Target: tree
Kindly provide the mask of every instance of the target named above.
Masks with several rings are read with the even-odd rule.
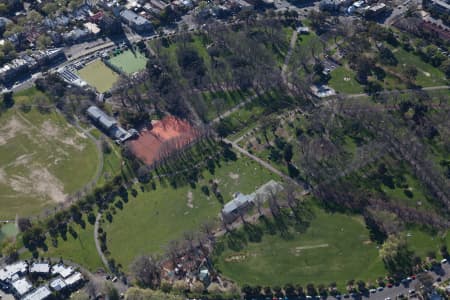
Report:
[[[182,295],[183,294],[187,291],[189,290],[189,286],[187,282],[184,280],[176,280],[173,285],[173,291],[178,294]]]
[[[293,148],[291,144],[290,143],[286,143],[284,148],[283,153],[284,160],[288,163],[290,163],[292,159],[293,155]]]
[[[18,248],[17,250],[16,243],[12,240],[8,240],[4,242],[2,246],[2,254],[5,258],[7,263],[11,263],[17,260],[19,257]]]
[[[171,294],[167,294],[163,292],[158,290],[142,289],[136,287],[132,287],[127,290],[125,299],[130,300],[141,300],[145,299],[152,300],[184,300],[184,296],[175,295]]]
[[[7,109],[12,107],[14,105],[14,101],[13,94],[12,92],[7,92],[3,94],[3,108]]]
[[[104,291],[106,296],[106,299],[113,300],[119,300],[120,298],[120,296],[118,291],[110,282],[106,282],[108,283],[105,283]]]
[[[415,66],[407,64],[403,69],[402,72],[405,77],[409,82],[413,82],[418,74],[418,70]]]
[[[29,218],[18,218],[17,220],[17,224],[20,231],[20,232],[24,232],[31,228],[32,226],[31,222]]]
[[[160,285],[161,277],[161,272],[159,264],[155,257],[142,255],[136,258],[131,265],[130,269],[135,279],[140,286],[155,289]]]
[[[196,281],[192,284],[191,291],[191,292],[201,294],[205,289],[204,284],[200,281]]]
[[[447,78],[450,78],[450,59],[446,59],[448,60],[444,61],[440,67],[441,69],[445,74]]]
[[[403,278],[407,276],[412,273],[413,261],[413,252],[408,249],[407,245],[406,238],[403,236],[390,235],[387,239],[382,246],[380,250],[380,255],[387,269],[391,276],[398,279]]]

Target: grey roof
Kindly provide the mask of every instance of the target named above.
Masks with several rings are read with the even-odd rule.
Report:
[[[96,106],[92,106],[87,109],[87,111],[88,115],[93,119],[101,124],[104,128],[109,129],[118,123],[117,122],[114,118],[113,118],[109,116],[99,108]]]
[[[257,195],[261,197],[264,202],[271,192],[276,193],[280,192],[284,188],[281,184],[273,180],[271,180],[266,183],[260,187],[254,192],[248,195],[241,194],[239,192],[235,194],[235,198],[226,204],[222,210],[222,213],[227,214],[231,213],[237,209],[247,204],[253,203],[253,202]]]
[[[130,10],[124,10],[120,12],[121,17],[122,17],[127,20],[127,21],[136,25],[141,25],[150,24],[150,22],[146,19]]]
[[[224,214],[228,214],[245,205],[248,204],[252,203],[254,199],[254,194],[249,195],[245,195],[240,193],[237,193],[234,199],[227,203],[224,207],[222,211]]]

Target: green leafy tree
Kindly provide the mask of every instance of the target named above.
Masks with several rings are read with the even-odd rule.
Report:
[[[380,255],[388,271],[392,277],[397,278],[403,278],[411,274],[413,267],[413,252],[407,248],[407,243],[406,238],[402,235],[390,235],[387,239],[382,246],[380,250]]]

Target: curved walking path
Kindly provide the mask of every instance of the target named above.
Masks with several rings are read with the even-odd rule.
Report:
[[[96,249],[106,269],[106,270],[110,271],[108,261],[101,249],[101,246],[99,241],[98,236],[99,223],[102,215],[100,214],[102,213],[98,213],[95,221],[94,228],[94,238]]]

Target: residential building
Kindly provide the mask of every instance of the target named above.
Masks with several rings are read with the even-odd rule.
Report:
[[[25,278],[18,278],[17,280],[13,281],[11,285],[13,289],[14,294],[18,297],[20,298],[30,291],[32,288],[32,284]]]
[[[52,290],[57,291],[57,292],[62,290],[66,288],[67,285],[65,281],[60,277],[57,278],[51,281],[49,285]]]
[[[450,0],[431,0],[431,8],[440,13],[446,13],[446,14],[450,13]]]
[[[224,208],[222,210],[222,218],[227,222],[233,222],[239,215],[243,211],[244,211],[253,205],[256,197],[261,197],[262,201],[265,201],[271,193],[277,193],[283,189],[282,185],[277,182],[273,180],[271,180],[263,185],[254,192],[248,195],[245,195],[239,192],[235,193],[233,200],[225,204]]]
[[[38,274],[49,274],[50,272],[50,264],[48,263],[33,263],[29,269],[30,274],[31,273]]]
[[[68,277],[74,272],[74,268],[70,266],[66,266],[63,264],[57,264],[52,267],[51,272],[54,275],[59,275],[63,278],[67,278]]]
[[[154,29],[151,23],[146,19],[130,10],[126,9],[122,11],[121,10],[120,15],[124,23],[125,23],[137,32],[141,33],[150,32]]]
[[[30,293],[29,293],[21,300],[42,300],[46,299],[52,295],[51,291],[50,290],[47,286],[42,286],[38,288]]]

